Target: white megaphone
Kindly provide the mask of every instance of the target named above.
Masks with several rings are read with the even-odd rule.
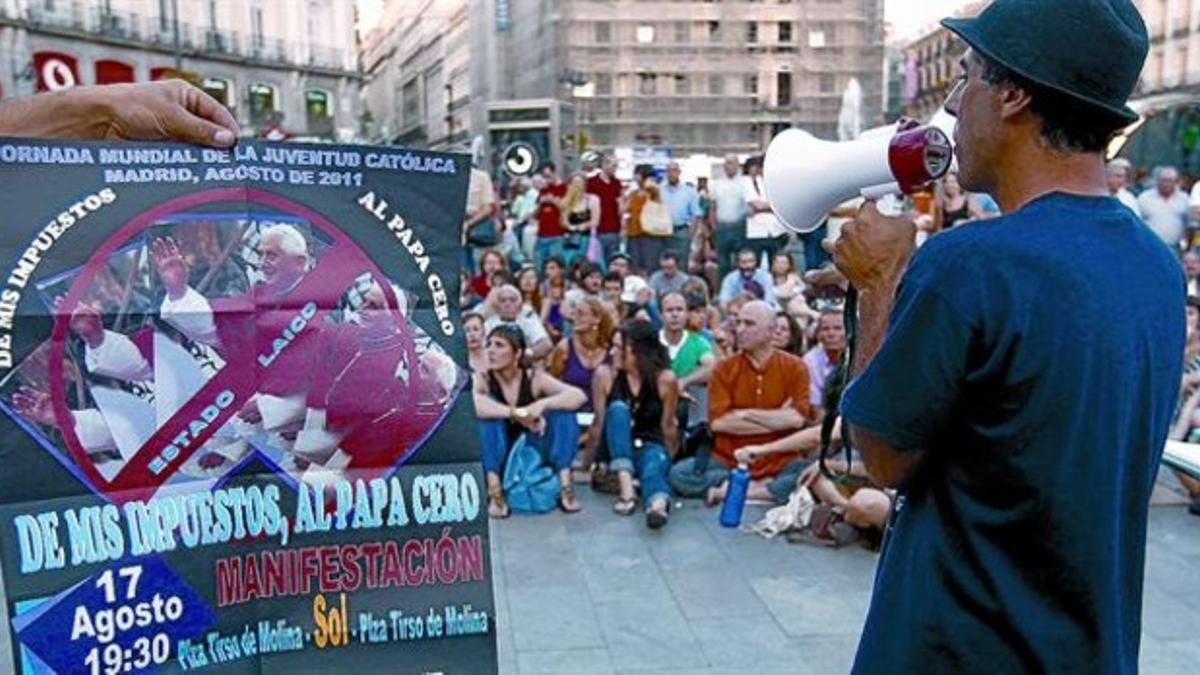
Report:
[[[915,192],[949,171],[953,158],[953,150],[950,140],[956,120],[942,110],[927,126],[919,126],[913,120],[903,120],[895,126],[865,131],[858,139],[847,142],[823,141],[802,130],[794,128],[782,132],[773,139],[765,155],[763,170],[765,196],[775,213],[788,228],[801,234],[816,230],[831,210],[846,200],[859,196],[878,198],[891,194]]]

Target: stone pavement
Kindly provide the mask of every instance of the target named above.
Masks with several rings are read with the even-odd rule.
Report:
[[[505,675],[639,673],[782,675],[848,673],[869,599],[876,555],[857,547],[832,550],[720,528],[716,511],[691,500],[673,510],[670,524],[662,531],[650,532],[640,516],[621,518],[610,511],[612,498],[579,486],[584,512],[574,515],[515,516],[492,523],[492,545],[501,674]],[[1171,675],[1200,672],[1200,540],[1200,521],[1178,504],[1151,509],[1141,664],[1143,673]],[[753,522],[766,507],[747,508],[747,522]]]
[[[492,524],[492,555],[497,609],[500,670],[503,675],[633,673],[797,675],[847,673],[867,606],[876,556],[859,548],[831,550],[719,528],[716,511],[692,501],[674,510],[666,530],[648,532],[641,517],[620,518],[611,512],[611,497],[578,490],[586,510],[576,515],[515,516]],[[1141,662],[1145,675],[1200,673],[1200,521],[1177,504],[1151,508]],[[8,630],[0,630],[0,663],[9,663]],[[0,585],[0,625],[7,625]],[[750,506],[747,518],[756,518],[764,508]]]

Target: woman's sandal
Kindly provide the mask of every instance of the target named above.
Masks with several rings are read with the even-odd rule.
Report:
[[[502,488],[497,487],[488,489],[489,501],[488,512],[490,517],[499,519],[508,518],[510,515],[510,510],[505,499]]]
[[[569,484],[561,486],[560,490],[560,494],[558,498],[558,506],[561,511],[568,514],[580,512],[581,508],[576,497],[573,485]]]
[[[614,512],[623,516],[630,516],[636,511],[638,503],[636,497],[632,497],[627,499],[620,498],[614,503],[613,508]]]

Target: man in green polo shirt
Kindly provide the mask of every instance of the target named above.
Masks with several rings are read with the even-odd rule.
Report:
[[[686,299],[681,292],[671,292],[661,296],[660,307],[663,317],[664,327],[660,333],[660,338],[671,359],[671,367],[680,382],[681,400],[687,404],[687,416],[680,424],[685,430],[694,428],[707,420],[707,385],[715,360],[711,345],[705,338],[686,329],[688,314]]]

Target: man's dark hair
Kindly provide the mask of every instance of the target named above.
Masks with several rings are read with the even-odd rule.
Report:
[[[1186,300],[1186,306],[1194,309],[1200,310],[1200,297],[1189,295]]]
[[[740,259],[743,255],[747,254],[754,255],[757,259],[757,254],[754,249],[748,247],[744,247],[737,250],[736,258]]]
[[[605,274],[603,278],[603,282],[610,282],[623,283],[623,277],[619,272],[615,271],[610,271]]]
[[[504,285],[517,285],[514,276],[507,270],[502,269],[492,274],[492,275],[488,280],[490,287],[498,287]]]
[[[581,281],[594,274],[598,274],[602,272],[601,268],[589,261],[584,260],[578,263],[578,279]]]
[[[668,260],[672,260],[678,263],[678,255],[672,251],[668,250],[661,253],[659,257],[660,263],[664,262]]]
[[[1117,132],[1125,126],[1124,122],[1104,110],[1037,83],[980,54],[979,58],[982,64],[981,78],[992,85],[1008,84],[1026,91],[1031,95],[1030,110],[1042,120],[1041,135],[1054,150],[1066,153],[1088,153],[1103,152]],[[1106,47],[1097,45],[1100,50]]]

